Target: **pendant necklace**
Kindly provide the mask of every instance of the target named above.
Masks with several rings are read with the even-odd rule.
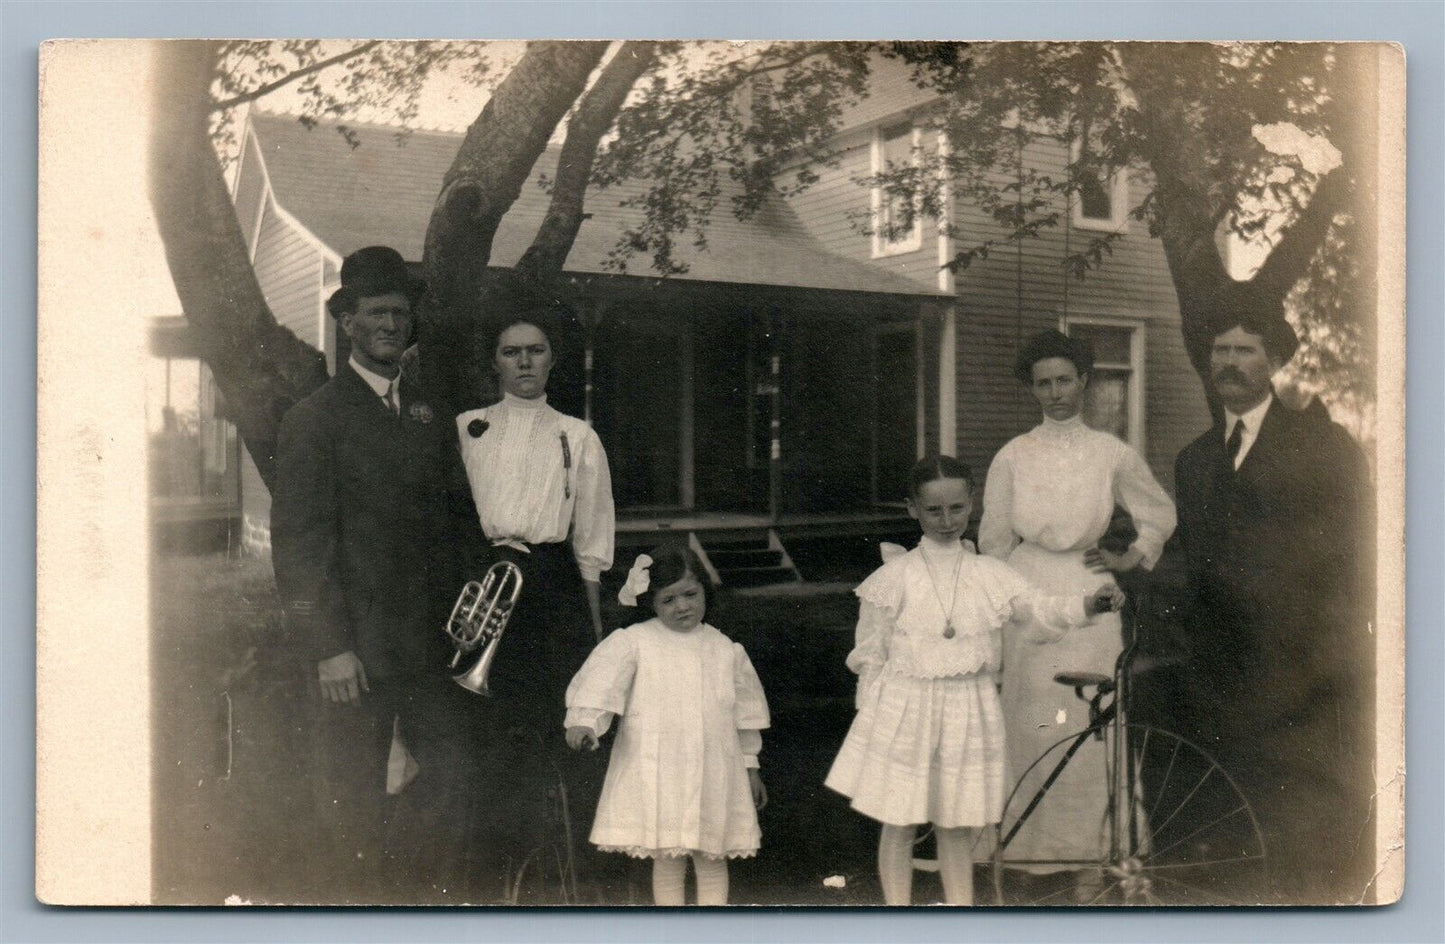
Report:
[[[945,616],[945,627],[942,634],[945,639],[951,639],[955,637],[956,631],[952,622],[952,615],[956,604],[957,588],[957,582],[960,575],[965,550],[959,546],[959,557],[951,586],[951,596]],[[929,561],[927,552],[920,548],[929,578],[940,608],[940,612],[944,612],[943,600],[933,573],[933,569]]]

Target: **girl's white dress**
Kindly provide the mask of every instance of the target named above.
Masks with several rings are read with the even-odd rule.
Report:
[[[614,716],[621,717],[590,838],[601,849],[645,857],[674,856],[696,852],[713,857],[753,856],[759,847],[760,833],[746,768],[756,766],[762,730],[770,725],[762,685],[743,648],[706,623],[687,633],[672,631],[656,618],[611,633],[593,651],[568,688],[566,726],[582,725],[604,734]]]
[[[925,537],[918,547],[885,563],[855,590],[861,606],[855,646],[846,661],[859,676],[857,714],[824,784],[850,798],[855,811],[893,826],[929,823],[946,828],[989,825],[999,820],[1005,798],[1004,726],[995,682],[1005,626],[1036,640],[1054,639],[1087,621],[1082,593],[1069,597],[1044,597],[1007,564],[974,554],[957,542],[942,544]],[[951,610],[955,636],[944,635]]]
[[[1007,443],[994,459],[986,481],[979,541],[981,552],[1006,561],[1031,582],[1050,593],[1088,592],[1109,578],[1084,566],[1083,556],[1106,533],[1116,502],[1129,512],[1139,535],[1133,545],[1143,554],[1143,566],[1152,569],[1175,526],[1175,508],[1138,452],[1112,435],[1088,428],[1078,416],[1063,422],[1050,420]],[[1053,681],[1056,672],[1083,671],[1110,675],[1123,646],[1119,615],[1100,615],[1089,626],[1046,646],[1029,646],[1007,641],[1003,658],[1001,698],[1007,730],[1010,784],[1024,778],[1023,801],[1032,796],[1055,765],[1045,762],[1025,776],[1025,772],[1047,748],[1087,725],[1087,708],[1069,688]],[[1104,743],[1091,739],[1084,744],[1006,850],[1006,859],[1093,859],[1101,853],[1107,797]]]

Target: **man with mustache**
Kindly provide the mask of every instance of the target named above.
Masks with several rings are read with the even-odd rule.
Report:
[[[281,422],[272,510],[273,563],[290,637],[305,653],[316,705],[310,754],[317,827],[306,850],[316,885],[306,893],[317,902],[451,901],[465,888],[465,858],[479,743],[474,696],[452,683],[444,670],[452,651],[443,630],[460,579],[453,522],[465,519],[448,502],[470,502],[445,416],[437,416],[399,369],[403,353],[413,339],[414,309],[426,289],[394,249],[374,245],[345,257],[340,285],[326,306],[351,344],[350,358],[323,387],[290,409]],[[395,723],[418,764],[416,779],[396,798],[387,797],[387,770]]]
[[[1234,776],[1256,810],[1268,849],[1273,896],[1260,899],[1302,904],[1361,901],[1373,870],[1373,640],[1374,569],[1373,494],[1364,454],[1318,403],[1298,412],[1276,398],[1270,380],[1300,346],[1279,305],[1265,306],[1238,286],[1219,297],[1212,326],[1210,385],[1220,409],[1216,424],[1182,451],[1175,466],[1179,525],[1170,548],[1186,586],[1182,599],[1190,657],[1187,672],[1188,732]]]

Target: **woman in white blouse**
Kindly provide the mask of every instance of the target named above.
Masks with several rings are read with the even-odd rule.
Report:
[[[979,541],[981,552],[1007,561],[1034,584],[1052,594],[1094,589],[1102,572],[1124,573],[1139,567],[1151,570],[1176,524],[1175,508],[1139,453],[1113,435],[1087,427],[1080,413],[1094,358],[1088,344],[1049,330],[1029,340],[1018,356],[1014,372],[1042,406],[1042,424],[1008,442],[995,457],[986,478]],[[1091,624],[1047,645],[1021,645],[1022,633],[1008,637],[1001,677],[1001,697],[1011,781],[1015,782],[1049,745],[1087,725],[1087,710],[1070,689],[1052,680],[1059,671],[1086,671],[1109,675],[1122,648],[1121,617],[1112,613],[1096,616]],[[1103,743],[1090,739],[1049,791],[1049,802],[1037,807],[1005,853],[1008,860],[1092,859],[1101,855],[1106,797]],[[1116,503],[1131,515],[1138,537],[1119,555],[1097,546],[1109,527]],[[1033,795],[1054,764],[1037,767],[1020,790],[1024,800]],[[1087,898],[1102,877],[1087,869],[1078,875],[1078,892]],[[1031,871],[1059,870],[1037,865]]]
[[[542,725],[548,736],[560,730],[566,685],[602,634],[599,575],[611,567],[614,552],[615,516],[607,458],[597,435],[584,421],[558,412],[547,404],[546,385],[557,355],[553,339],[560,335],[550,311],[528,307],[496,322],[493,363],[502,393],[501,402],[457,415],[460,451],[482,530],[495,556],[514,561],[523,571],[524,587],[488,679],[497,701],[527,711],[522,720]]]

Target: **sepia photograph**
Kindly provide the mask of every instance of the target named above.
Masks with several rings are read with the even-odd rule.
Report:
[[[339,40],[53,40],[40,48],[36,897],[50,905],[184,905],[1212,907],[1394,904],[1404,885],[1404,49],[1382,42]],[[106,245],[114,267],[78,283],[67,258]],[[92,835],[124,849],[78,868]],[[115,739],[96,718],[135,720],[136,740]]]

